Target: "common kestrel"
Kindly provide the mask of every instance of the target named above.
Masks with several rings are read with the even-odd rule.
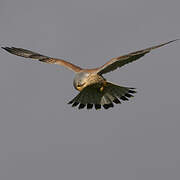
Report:
[[[75,77],[73,82],[74,88],[81,92],[69,102],[73,107],[79,105],[78,108],[81,109],[87,106],[87,109],[92,109],[94,104],[95,109],[100,109],[102,105],[106,109],[111,108],[109,107],[114,107],[113,103],[120,104],[121,100],[126,101],[133,96],[132,94],[136,93],[134,88],[119,86],[107,81],[102,75],[123,66],[140,58],[152,50],[163,46],[178,40],[176,39],[165,43],[138,51],[127,54],[119,57],[113,58],[102,66],[97,68],[90,69],[86,69],[82,68],[64,60],[48,57],[35,52],[20,48],[10,47],[1,47],[10,53],[19,56],[23,56],[21,57],[36,59],[42,62],[61,65],[75,72]]]

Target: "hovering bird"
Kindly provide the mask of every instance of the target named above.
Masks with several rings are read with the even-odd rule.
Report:
[[[95,106],[95,109],[100,109],[102,105],[106,109],[111,107],[115,107],[113,103],[118,104],[122,101],[126,101],[133,96],[132,94],[136,93],[135,88],[125,87],[117,85],[107,81],[103,76],[103,74],[107,73],[125,65],[138,59],[142,57],[148,53],[152,50],[163,46],[176,41],[179,39],[177,39],[165,43],[141,50],[124,55],[119,57],[113,58],[106,63],[100,67],[91,69],[86,69],[82,68],[64,60],[45,56],[35,52],[20,48],[12,47],[1,47],[10,53],[15,55],[39,60],[39,61],[51,64],[55,64],[63,66],[75,72],[75,77],[73,82],[74,88],[80,92],[76,97],[71,100],[68,104],[72,104],[73,107],[77,105],[80,110],[86,106],[87,106],[87,109],[91,109]]]

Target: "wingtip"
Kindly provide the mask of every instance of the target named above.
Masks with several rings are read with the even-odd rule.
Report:
[[[0,47],[5,50],[6,50],[7,47]]]
[[[12,53],[18,49],[14,47],[13,47],[0,47],[10,53],[14,54],[16,53]]]
[[[176,39],[169,41],[163,44],[165,45],[175,42],[179,41],[180,39]]]
[[[179,41],[180,39],[175,39],[170,41],[169,42],[169,43]]]
[[[9,47],[0,47],[3,49],[7,51],[11,50],[11,48]]]

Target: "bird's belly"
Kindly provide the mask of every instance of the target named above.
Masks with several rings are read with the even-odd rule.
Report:
[[[85,87],[93,85],[92,86],[95,88],[101,89],[99,90],[102,91],[106,85],[106,81],[103,77],[96,74],[90,74],[87,78],[85,84],[82,86],[75,88],[79,91],[82,91]]]
[[[89,76],[87,80],[86,86],[93,85],[94,85],[95,88],[102,88],[100,87],[105,86],[106,82],[106,81],[103,77],[96,74],[93,74]]]

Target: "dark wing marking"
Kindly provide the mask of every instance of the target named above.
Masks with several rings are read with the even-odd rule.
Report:
[[[73,71],[78,72],[82,69],[81,68],[71,63],[61,59],[52,58],[47,56],[42,55],[38,53],[28,50],[20,48],[10,47],[1,47],[5,50],[12,54],[23,57],[28,58],[36,59],[42,62],[48,63],[51,64],[55,64],[63,66]]]
[[[116,69],[119,67],[125,66],[124,65],[134,61],[142,57],[146,54],[150,52],[152,50],[163,46],[176,41],[180,39],[175,39],[177,40],[173,40],[156,46],[151,46],[153,47],[148,48],[138,51],[130,53],[129,54],[118,57],[112,59],[102,66],[100,68],[96,69],[97,74],[101,75],[102,74],[107,73]]]

